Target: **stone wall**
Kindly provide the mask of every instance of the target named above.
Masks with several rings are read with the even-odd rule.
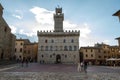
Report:
[[[56,60],[56,56],[59,55],[60,55],[61,59],[61,62],[64,63],[75,63],[78,59],[79,61],[79,36],[74,35],[73,37],[73,35],[69,36],[66,36],[64,33],[62,36],[37,36],[39,37],[38,40],[39,38],[38,45],[38,62],[42,61],[41,60],[46,62],[47,63],[54,63]],[[55,34],[57,35],[57,33]],[[65,48],[66,46],[66,50]]]

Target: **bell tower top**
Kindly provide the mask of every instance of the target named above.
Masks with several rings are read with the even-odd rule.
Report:
[[[3,9],[4,9],[0,3],[0,16],[4,15],[3,14]]]
[[[63,32],[63,26],[64,14],[62,12],[62,8],[60,8],[59,6],[55,9],[54,20],[54,31],[57,32]]]
[[[56,14],[58,14],[62,13],[62,8],[58,7],[57,9],[56,7]]]

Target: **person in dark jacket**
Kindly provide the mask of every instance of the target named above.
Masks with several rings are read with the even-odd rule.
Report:
[[[28,61],[29,63],[28,58],[25,59],[26,67],[28,67]]]
[[[84,65],[84,70],[86,74],[87,72],[87,68],[88,64],[85,60]]]

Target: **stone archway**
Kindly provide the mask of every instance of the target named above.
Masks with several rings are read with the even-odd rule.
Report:
[[[60,54],[57,54],[56,57],[56,63],[61,63],[61,58]]]

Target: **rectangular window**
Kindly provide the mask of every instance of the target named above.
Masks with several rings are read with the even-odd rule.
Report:
[[[58,47],[56,45],[55,48],[56,52],[58,49]]]
[[[97,56],[100,58],[101,58],[101,56]]]
[[[15,53],[17,51],[16,47],[15,49]]]
[[[41,46],[41,51],[43,51],[43,46]]]
[[[63,43],[66,43],[66,40],[64,38]]]
[[[20,48],[20,52],[22,52],[22,48]]]
[[[60,50],[62,50],[62,46],[60,46]]]
[[[22,42],[21,45],[23,45]]]
[[[93,57],[93,54],[91,54],[91,57]]]
[[[77,46],[74,46],[74,51],[78,50],[77,49]]]
[[[93,52],[92,48],[91,51],[92,52]]]
[[[106,56],[103,57],[106,58]]]
[[[72,46],[69,46],[69,51],[72,51]]]
[[[52,45],[51,47],[50,45],[50,51],[54,50],[53,49]]]
[[[30,50],[28,50],[28,54],[30,54]]]
[[[26,51],[23,52],[26,53]]]
[[[48,51],[48,47],[47,45],[45,50]]]
[[[86,56],[87,57],[88,57],[87,53]]]
[[[68,51],[67,46],[64,46],[64,50],[67,51]]]
[[[100,53],[101,52],[99,48],[98,52]]]

